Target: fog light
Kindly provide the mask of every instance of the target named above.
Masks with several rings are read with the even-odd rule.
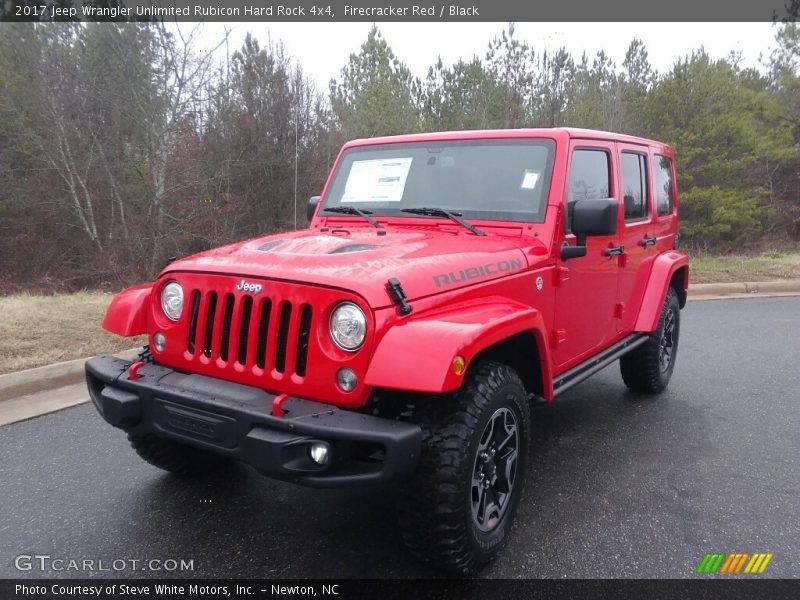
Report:
[[[158,332],[153,336],[154,345],[155,349],[159,352],[163,352],[166,348],[166,338],[162,333]]]
[[[309,452],[310,457],[317,465],[326,465],[329,459],[329,446],[323,442],[315,442],[310,445]]]
[[[354,390],[358,381],[355,372],[351,369],[346,367],[339,370],[337,374],[337,383],[342,390],[346,392],[350,392]]]

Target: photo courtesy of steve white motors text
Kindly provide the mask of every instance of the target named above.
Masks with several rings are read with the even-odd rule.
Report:
[[[90,598],[131,597],[140,598],[173,596],[206,597],[216,598],[225,597],[236,597],[269,594],[273,596],[336,596],[340,594],[339,584],[332,583],[315,585],[291,585],[271,584],[267,587],[263,584],[258,586],[238,584],[226,585],[186,584],[122,584],[91,585],[62,583],[43,585],[15,584],[15,597],[53,597]]]

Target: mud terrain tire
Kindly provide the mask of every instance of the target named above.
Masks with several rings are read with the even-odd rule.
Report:
[[[416,405],[414,418],[423,429],[422,450],[418,467],[413,479],[403,485],[398,507],[399,525],[404,543],[413,554],[436,567],[463,575],[473,573],[495,558],[507,542],[524,484],[530,422],[527,394],[523,384],[514,370],[501,363],[485,362],[471,367],[462,387],[451,394],[433,397]]]
[[[652,394],[661,392],[668,384],[674,369],[677,354],[680,328],[680,307],[677,294],[671,286],[667,293],[659,320],[658,326],[645,343],[624,356],[620,360],[620,367],[623,380],[629,389],[637,393]]]

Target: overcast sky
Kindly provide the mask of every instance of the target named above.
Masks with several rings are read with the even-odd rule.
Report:
[[[602,48],[619,66],[633,37],[644,40],[653,67],[662,72],[669,70],[676,60],[703,46],[713,58],[724,58],[732,51],[741,53],[743,65],[758,68],[760,57],[768,57],[774,42],[774,27],[769,23],[515,23],[515,37],[538,50],[564,48],[578,59],[585,50],[591,59]],[[212,23],[204,25],[203,39],[210,44],[221,36],[224,27],[232,28],[230,51],[239,48],[247,32],[252,33],[261,43],[270,39],[282,41],[288,54],[300,63],[321,90],[327,90],[329,79],[338,77],[350,54],[358,51],[368,34],[371,23],[251,23],[234,24]],[[414,74],[424,78],[429,67],[441,56],[445,64],[451,64],[460,58],[469,59],[474,55],[484,56],[489,42],[508,25],[504,23],[377,23],[378,27],[398,57],[408,65]]]

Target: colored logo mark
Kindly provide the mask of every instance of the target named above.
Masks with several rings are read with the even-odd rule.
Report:
[[[743,553],[706,553],[703,559],[695,571],[699,574],[760,574],[764,572],[767,566],[773,557],[773,553]]]

